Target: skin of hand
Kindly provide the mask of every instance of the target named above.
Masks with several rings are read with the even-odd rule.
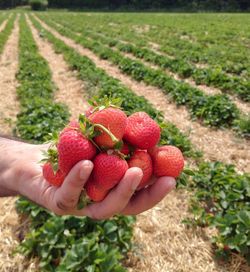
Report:
[[[126,173],[120,182],[106,197],[103,201],[91,204],[80,210],[77,209],[77,204],[84,185],[87,181],[93,169],[93,165],[91,161],[81,161],[74,166],[66,178],[61,187],[55,187],[51,185],[43,178],[41,165],[39,162],[43,158],[42,151],[48,150],[48,145],[34,145],[0,138],[0,149],[2,153],[0,160],[0,196],[18,195],[22,195],[34,202],[44,207],[58,215],[64,215],[87,216],[93,219],[101,220],[109,218],[116,214],[131,215],[135,215],[143,212],[153,207],[165,197],[176,185],[175,179],[170,177],[162,177],[158,179],[152,180],[153,185],[139,191],[135,191],[142,177],[142,171],[138,168],[130,168]]]

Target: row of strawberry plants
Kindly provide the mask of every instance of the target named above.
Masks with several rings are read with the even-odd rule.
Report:
[[[145,61],[150,62],[164,69],[168,69],[173,72],[178,74],[183,78],[190,78],[194,79],[196,84],[202,84],[219,88],[226,93],[236,94],[239,98],[246,102],[250,102],[250,95],[249,90],[250,86],[250,82],[242,78],[230,76],[223,72],[217,69],[205,68],[198,68],[186,61],[182,58],[170,58],[166,56],[156,53],[150,49],[138,47],[132,44],[124,43],[102,36],[101,38],[102,42],[105,42],[112,46],[116,46],[122,52],[131,53],[138,58],[144,59]],[[92,38],[96,39],[98,38],[96,35]]]
[[[118,97],[122,98],[122,107],[130,114],[137,111],[145,111],[153,118],[162,124],[162,138],[161,140],[163,144],[172,144],[179,147],[187,157],[195,157],[198,155],[196,151],[194,151],[188,138],[179,131],[176,126],[168,122],[163,122],[163,113],[153,108],[151,104],[143,97],[135,95],[130,89],[125,86],[119,81],[108,75],[104,70],[97,68],[93,62],[89,58],[82,56],[63,42],[55,37],[48,31],[41,27],[40,23],[32,17],[30,18],[34,24],[42,33],[46,33],[46,36],[54,45],[56,52],[60,52],[64,54],[65,59],[73,69],[78,69],[80,78],[89,82],[89,86],[93,85],[92,89],[99,89],[98,96],[103,96],[106,91],[111,90]]]
[[[5,45],[12,31],[14,24],[14,23],[16,16],[12,15],[12,16],[8,21],[5,27],[0,33],[0,54],[2,53]]]
[[[53,102],[53,94],[55,89],[51,80],[51,72],[46,61],[38,54],[38,50],[33,39],[32,34],[27,25],[23,17],[20,20],[20,34],[19,47],[20,51],[19,58],[19,71],[17,75],[17,78],[20,84],[17,90],[17,93],[20,100],[21,107],[16,126],[16,132],[21,138],[38,142],[45,141],[49,133],[61,129],[69,117],[69,113],[65,106]]]
[[[45,22],[62,34],[72,39],[76,42],[91,50],[101,58],[107,59],[119,67],[122,72],[131,76],[138,81],[143,81],[147,84],[159,87],[165,92],[169,94],[178,105],[186,105],[189,109],[193,118],[198,118],[203,121],[204,124],[218,127],[225,126],[232,126],[234,120],[238,119],[239,113],[236,107],[227,96],[223,95],[208,96],[198,89],[192,87],[188,84],[176,80],[169,76],[164,72],[158,69],[156,70],[146,66],[139,61],[133,60],[127,57],[125,57],[120,53],[105,46],[102,43],[88,39],[82,36],[79,36],[70,30],[57,25],[50,20]]]
[[[79,27],[95,31],[114,38],[134,43],[140,46],[145,46],[149,48],[157,46],[158,50],[166,53],[183,60],[184,59],[190,63],[198,63],[205,64],[213,69],[236,75],[249,79],[249,62],[247,38],[247,30],[248,21],[246,17],[239,15],[240,17],[228,15],[227,21],[224,17],[219,18],[212,15],[193,15],[189,16],[183,15],[173,16],[153,14],[121,14],[123,15],[107,13],[89,14],[85,15],[77,13],[72,14],[64,13],[53,13],[53,19],[69,22],[75,28],[77,24]]]
[[[161,67],[166,68],[164,57],[161,55],[156,54],[156,53],[145,48],[140,48],[128,43],[124,44],[125,43],[119,43],[119,41],[102,36],[98,35],[93,35],[92,32],[86,32],[87,36],[95,40],[99,40],[102,44],[107,44],[111,47],[117,46],[117,48],[122,52],[128,53],[132,53],[135,57],[143,59],[148,62],[153,62],[151,63],[156,64]],[[241,113],[241,116],[234,121],[233,126],[234,130],[240,135],[246,138],[250,138],[250,116],[245,114]],[[244,81],[245,87],[243,90],[239,85],[240,91],[235,86],[235,90],[244,101],[250,101],[250,91],[249,93],[250,85],[250,81]],[[184,62],[182,68],[186,70]],[[198,82],[199,84],[202,83],[207,83],[205,82]],[[178,63],[177,67],[181,67]],[[198,71],[196,68],[194,71]],[[169,60],[173,61],[172,59]],[[228,90],[230,89],[225,89]]]
[[[218,227],[219,233],[214,239],[218,249],[218,253],[224,254],[230,252],[228,249],[241,253],[245,258],[249,249],[249,231],[247,228],[248,224],[249,206],[249,174],[239,175],[232,166],[218,162],[216,163],[203,163],[199,164],[199,169],[193,174],[193,178],[190,181],[190,189],[195,192],[191,207],[195,217],[187,221],[200,225],[206,225]],[[95,87],[100,88],[99,95],[102,96],[120,97],[125,98],[123,104],[124,108],[129,112],[140,110],[150,110],[149,113],[154,116],[153,110],[145,100],[139,98],[126,88],[122,87],[121,85],[117,85],[118,81],[106,76],[103,70],[96,68],[92,61],[83,56],[81,56],[60,40],[56,38],[49,32],[42,27],[39,22],[32,18],[32,21],[36,28],[53,44],[56,51],[62,53],[72,68],[78,70],[79,77],[85,80]],[[209,210],[207,206],[212,204],[214,209]],[[213,213],[213,220],[211,220],[211,210]],[[243,237],[239,243],[239,236]],[[223,195],[223,191],[228,192]],[[227,218],[231,217],[231,221]],[[225,253],[224,249],[227,249]]]
[[[40,260],[40,267],[42,271],[125,271],[119,262],[127,251],[131,246],[132,228],[134,221],[134,217],[124,217],[118,216],[108,221],[103,221],[97,222],[88,218],[76,218],[71,216],[59,217],[30,202],[22,198],[17,201],[17,208],[19,212],[29,215],[31,227],[25,239],[19,246],[18,251],[27,256],[38,256]],[[47,63],[40,55],[30,30],[23,16],[20,21],[20,40],[19,45],[20,65],[17,77],[19,81],[18,95],[21,103],[21,112],[17,118],[17,132],[23,139],[39,143],[43,142],[47,137],[49,133],[55,132],[62,128],[66,123],[69,117],[68,109],[63,105],[53,102],[53,96],[55,88],[51,80],[51,72]]]
[[[81,32],[82,35],[90,37],[95,40],[99,40],[99,41],[112,47],[116,46],[121,52],[131,53],[138,58],[144,59],[144,60],[152,63],[164,69],[168,69],[173,72],[178,74],[183,78],[189,78],[191,77],[195,80],[196,84],[204,84],[215,87],[220,88],[223,92],[235,94],[241,99],[248,102],[250,101],[250,95],[249,91],[250,87],[250,82],[246,79],[234,76],[230,76],[221,70],[208,68],[198,68],[194,65],[182,58],[171,58],[165,55],[159,54],[154,51],[147,48],[142,48],[131,43],[127,43],[121,42],[115,38],[111,38],[108,34],[102,35],[94,32],[93,30],[89,31],[84,29],[82,25],[80,20],[72,26],[72,22],[69,23],[67,20],[63,20],[57,21],[54,19],[55,22],[59,23],[65,27]]]

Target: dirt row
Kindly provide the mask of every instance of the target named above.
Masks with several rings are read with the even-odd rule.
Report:
[[[138,245],[135,253],[130,256],[126,263],[129,268],[129,271],[138,272],[143,270],[148,272],[171,271],[205,271],[209,272],[236,271],[236,267],[241,266],[242,259],[233,258],[232,263],[227,266],[219,266],[213,259],[211,245],[208,236],[211,237],[211,230],[188,230],[181,222],[185,217],[189,215],[188,210],[188,202],[189,196],[187,192],[183,191],[173,192],[158,205],[152,209],[138,216],[135,231],[135,244]],[[71,46],[80,49],[74,42],[63,37],[54,31],[52,31],[54,35],[63,40]],[[91,57],[91,55],[82,48],[79,52],[84,55]],[[52,30],[49,28],[43,24],[47,29]],[[37,39],[38,45],[40,42]]]
[[[19,110],[19,105],[16,93],[16,89],[18,85],[15,76],[18,70],[18,49],[19,31],[18,20],[16,20],[13,31],[8,40],[0,57],[0,99],[1,103],[0,112],[0,134],[11,135],[14,123]],[[0,198],[0,235],[1,239],[0,248],[0,272],[22,271],[23,257],[18,255],[13,259],[12,253],[19,243],[15,238],[15,233],[16,229],[19,224],[18,220],[18,216],[15,210],[15,204],[16,198],[12,197],[7,198]]]
[[[0,31],[1,33],[4,29],[6,25],[8,20],[6,20],[8,19],[4,20],[0,26]]]
[[[1,103],[0,112],[0,134],[12,134],[13,124],[16,119],[16,115],[19,110],[19,104],[16,95],[16,89],[18,85],[15,75],[18,70],[18,40],[19,34],[18,21],[16,20],[14,28],[10,37],[5,46],[2,54],[0,57],[0,99]]]
[[[171,101],[169,97],[156,87],[148,86],[141,82],[140,83],[121,73],[119,69],[108,61],[99,59],[93,52],[72,41],[72,40],[61,35],[36,17],[45,28],[49,30],[58,38],[64,41],[69,46],[77,50],[81,54],[88,56],[97,66],[105,70],[111,76],[120,80],[123,84],[127,86],[138,95],[145,96],[153,105],[155,107],[163,112],[166,120],[173,123],[182,131],[189,135],[189,138],[196,147],[204,152],[205,159],[212,161],[218,160],[236,165],[238,170],[244,172],[250,172],[250,147],[249,142],[243,139],[236,137],[232,131],[228,130],[215,130],[203,126],[197,122],[190,120],[189,113],[185,107],[177,107],[175,103]]]

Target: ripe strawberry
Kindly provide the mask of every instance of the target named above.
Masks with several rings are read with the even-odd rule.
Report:
[[[127,122],[127,116],[122,110],[115,108],[110,107],[105,109],[95,112],[89,116],[89,120],[94,124],[96,124],[96,129],[101,132],[101,135],[95,137],[94,140],[98,146],[105,148],[113,148],[118,142],[122,140],[125,130]],[[97,126],[100,125],[105,128],[109,130],[113,135],[115,137],[112,137],[106,132],[101,128]]]
[[[74,165],[78,162],[82,160],[89,160],[93,159],[96,153],[96,149],[94,145],[80,132],[76,130],[68,130],[60,135],[59,140],[57,145],[58,153],[58,157],[59,169],[66,175],[67,175]]]
[[[75,120],[71,120],[67,126],[60,132],[60,135],[68,131],[72,130],[76,130],[80,128],[79,123]]]
[[[127,124],[124,136],[124,139],[131,144],[141,149],[148,149],[154,146],[159,142],[160,138],[160,128],[158,124],[147,114],[144,112],[138,112],[133,114],[127,118]]]
[[[143,173],[143,177],[140,183],[137,188],[137,190],[141,189],[147,185],[148,185],[153,172],[153,168],[152,161],[150,156],[146,151],[140,150],[136,150],[133,155],[128,162],[129,168],[134,167],[138,167],[142,169]]]
[[[85,187],[86,193],[90,199],[96,202],[102,201],[106,196],[108,193],[108,191],[102,189],[97,186],[93,179],[94,178],[90,178],[86,184]]]
[[[43,175],[46,180],[52,185],[60,187],[63,182],[65,177],[65,176],[59,169],[55,174],[54,172],[51,163],[47,162],[47,163],[43,165]]]
[[[155,148],[153,153],[152,154],[154,173],[154,175],[158,177],[165,176],[170,176],[175,178],[179,176],[182,171],[184,167],[184,159],[182,153],[177,147],[173,146],[163,146],[161,147]]]
[[[127,162],[116,155],[104,153],[99,153],[95,158],[93,162],[94,163],[93,176],[94,179],[96,184],[105,191],[110,189],[112,188],[117,184],[118,184],[124,175],[128,168],[128,166]]]

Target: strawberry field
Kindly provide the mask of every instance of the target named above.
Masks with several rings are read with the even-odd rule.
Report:
[[[137,216],[116,216],[108,220],[97,221],[86,217],[58,216],[36,205],[24,198],[0,198],[0,211],[0,271],[146,271],[150,272],[169,271],[231,271],[249,271],[250,257],[250,38],[250,17],[246,14],[101,13],[61,12],[33,12],[17,10],[13,11],[0,11],[0,134],[15,136],[32,143],[39,144],[49,140],[51,134],[60,131],[72,117],[76,117],[88,108],[87,102],[90,98],[119,100],[127,116],[142,110],[161,125],[161,145],[176,145],[185,156],[185,169],[177,181],[177,189],[171,193],[155,207]]]

